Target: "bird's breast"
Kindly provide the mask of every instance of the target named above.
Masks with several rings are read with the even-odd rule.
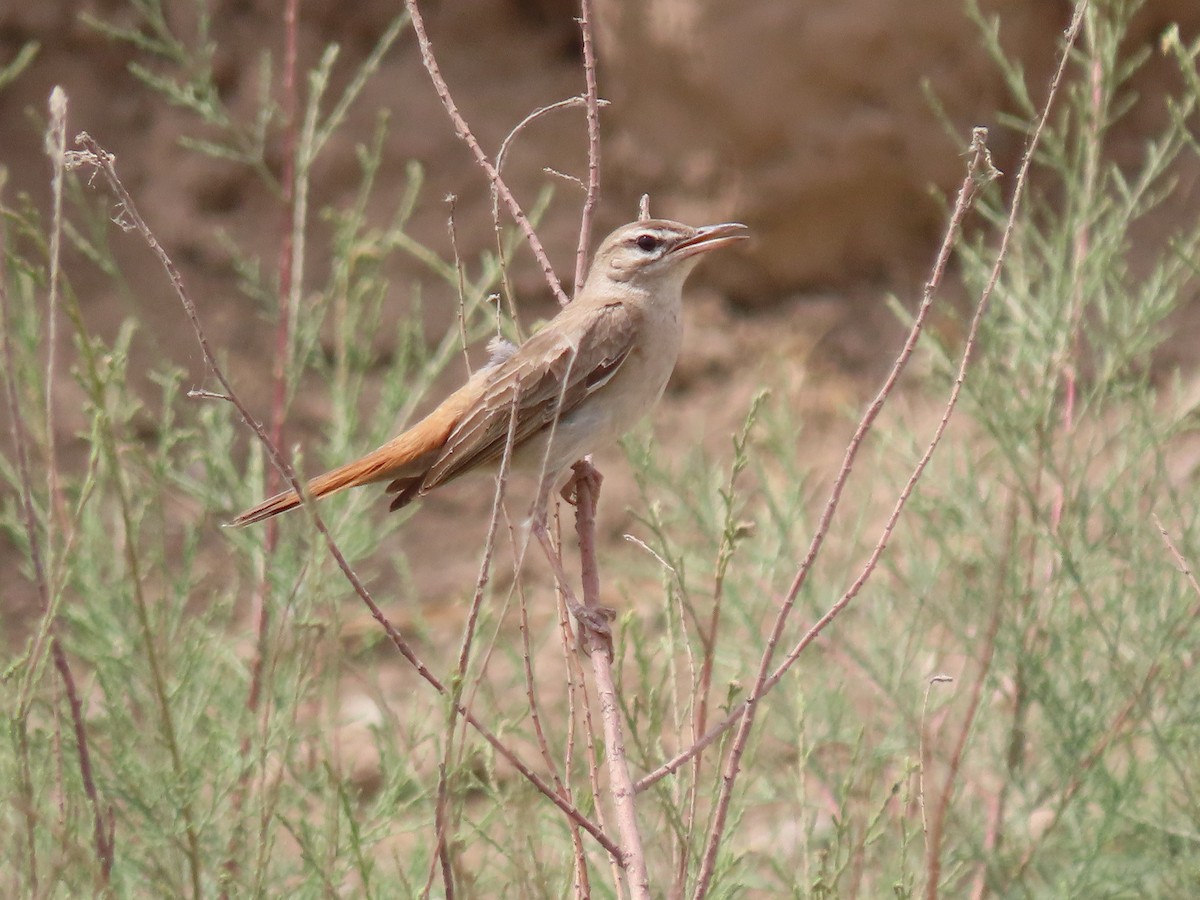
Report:
[[[682,326],[678,304],[669,304],[664,308],[648,307],[641,329],[628,357],[614,377],[593,399],[602,399],[607,410],[614,440],[628,431],[650,412],[661,396],[676,364],[681,345]]]
[[[629,431],[650,412],[661,396],[674,368],[681,345],[682,331],[679,306],[667,304],[667,309],[645,308],[640,328],[628,355],[611,379],[557,421],[552,431],[548,429],[521,449],[513,459],[518,468],[542,469],[551,472],[567,467],[579,459],[612,443]]]

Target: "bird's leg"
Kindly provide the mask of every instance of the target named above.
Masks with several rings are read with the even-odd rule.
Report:
[[[587,605],[580,602],[572,590],[562,564],[561,556],[551,543],[547,521],[550,496],[557,480],[557,473],[543,477],[530,519],[531,530],[541,545],[562,590],[568,609],[581,625],[607,640],[611,639],[611,621],[615,616],[615,610],[597,605]],[[574,484],[581,476],[579,469],[586,465],[596,477],[590,483],[598,488],[600,475],[589,463],[581,461],[576,467],[569,484]],[[595,497],[594,488],[591,497]]]
[[[601,476],[591,463],[589,456],[571,466],[576,509],[575,525],[579,543],[581,580],[584,605],[593,615],[600,616],[606,624],[616,616],[615,610],[600,605],[600,580],[596,549],[596,513]],[[605,641],[588,642],[584,645],[589,652],[606,646],[611,660],[612,654],[611,635],[607,631],[596,635]]]

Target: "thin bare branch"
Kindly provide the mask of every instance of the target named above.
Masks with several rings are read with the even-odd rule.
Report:
[[[33,469],[30,459],[31,440],[17,391],[17,366],[12,339],[14,321],[8,292],[7,235],[4,219],[0,216],[0,325],[7,400],[20,494],[19,507],[36,588],[42,605],[42,618],[24,664],[25,674],[18,693],[17,718],[19,753],[22,758],[23,786],[32,802],[32,785],[28,769],[28,745],[25,729],[34,677],[47,644],[67,696],[83,788],[92,808],[94,847],[99,867],[97,889],[102,892],[109,886],[115,842],[111,806],[106,817],[93,774],[83,712],[69,662],[58,638],[57,607],[53,582],[55,518],[63,525],[67,520],[58,481],[53,392],[55,382],[58,307],[61,258],[63,176],[66,165],[65,137],[66,133],[67,95],[57,86],[50,95],[50,125],[45,138],[53,166],[53,201],[49,267],[50,272],[44,426],[47,444],[47,482],[49,514],[44,532],[39,528],[33,496]],[[30,801],[26,816],[31,885],[36,887],[38,871],[35,836],[35,814]]]
[[[581,635],[590,657],[601,713],[610,783],[610,791],[616,814],[616,825],[621,838],[621,859],[631,896],[640,900],[648,900],[651,895],[646,860],[636,816],[636,797],[625,751],[620,708],[612,670],[613,652],[611,639],[588,627],[581,627]],[[583,602],[587,608],[599,609],[600,578],[595,543],[595,515],[601,477],[588,458],[573,466],[576,504],[576,529],[579,540]]]
[[[482,148],[454,101],[434,55],[421,12],[415,0],[405,0],[406,7],[410,15],[414,31],[417,36],[422,60],[437,93],[459,137],[467,144],[475,158],[477,164],[484,172],[521,230],[542,270],[547,283],[561,304],[565,306],[569,301],[542,245],[528,218],[496,168]]]
[[[586,88],[586,111],[588,142],[588,176],[585,201],[582,209],[574,281],[574,290],[577,295],[581,289],[588,270],[588,258],[595,210],[598,202],[600,186],[600,164],[599,103],[597,89],[592,17],[592,0],[580,0],[580,24]]]
[[[93,837],[96,855],[100,866],[98,887],[103,889],[108,887],[115,854],[115,826],[113,809],[110,805],[105,812],[102,807],[92,770],[91,756],[85,725],[83,708],[67,658],[59,640],[56,635],[51,642],[51,654],[64,685],[70,711],[76,749],[78,753],[81,781],[93,812]]]
[[[454,261],[457,295],[456,316],[466,377],[470,378],[472,374],[467,331],[465,272],[458,245],[456,215],[457,196],[451,193],[445,199],[449,208],[447,225]]]
[[[497,172],[502,172],[509,151],[516,137],[527,127],[538,119],[550,113],[561,110],[578,107],[585,107],[589,99],[585,96],[573,96],[536,109],[520,121],[508,134],[504,139],[496,156],[495,165]],[[562,173],[554,173],[574,181],[582,188],[587,189],[582,180]],[[609,101],[598,98],[597,103],[598,108],[603,108],[610,105]]]
[[[1015,183],[1009,215],[988,282],[977,305],[957,375],[944,412],[931,441],[901,493],[877,543],[860,575],[838,601],[810,628],[775,672],[768,676],[774,649],[782,634],[783,627],[820,548],[862,439],[897,381],[912,352],[946,266],[962,220],[981,186],[996,176],[986,146],[986,129],[976,129],[972,142],[971,160],[932,277],[926,286],[922,303],[905,345],[879,395],[868,410],[852,440],[808,553],[780,607],[751,696],[739,707],[743,711],[727,762],[713,822],[694,896],[698,900],[706,895],[716,864],[716,857],[727,819],[729,803],[754,720],[758,699],[779,679],[812,641],[853,599],[872,574],[905,505],[941,439],[957,403],[982,321],[1002,269],[1023,197],[1028,171],[1064,76],[1087,6],[1087,0],[1079,0],[1062,48],[1059,63],[1037,123],[1029,139]]]
[[[279,226],[280,240],[276,264],[277,281],[275,341],[271,377],[271,441],[276,446],[283,446],[288,392],[288,377],[293,341],[292,297],[296,270],[296,180],[297,134],[298,0],[286,0],[283,10],[284,49],[280,83],[282,123]],[[272,605],[268,602],[267,560],[274,555],[278,540],[279,521],[271,518],[266,524],[263,534],[262,559],[258,567],[251,603],[251,616],[255,623],[255,644],[246,703],[253,722],[260,707],[269,643]],[[230,799],[236,822],[251,788],[251,768],[245,765]],[[233,828],[222,869],[229,873],[237,872],[239,847],[243,838],[240,828]],[[265,494],[270,497],[279,491],[280,472],[272,465],[266,471]],[[252,737],[244,735],[240,750],[243,759],[249,759]],[[223,899],[228,896],[227,882],[221,893]]]
[[[934,269],[934,273],[926,286],[923,299],[907,338],[883,386],[865,413],[850,441],[808,551],[782,603],[763,658],[768,666],[794,602],[823,543],[860,447],[896,383],[915,347],[947,265],[962,222],[982,182],[979,177],[992,171],[984,140],[986,130],[978,129],[973,140],[974,149]],[[763,696],[758,690],[769,691],[790,664],[791,656],[782,668],[769,676],[753,690],[748,698],[692,746],[641,779],[636,786],[640,792],[673,771],[712,743],[731,726],[742,720],[745,713]],[[823,628],[843,607],[836,605],[812,627]]]
[[[455,741],[459,708],[471,708],[475,691],[464,702],[463,697],[467,682],[467,672],[485,592],[490,579],[491,567],[507,482],[516,427],[518,404],[514,402],[496,486],[485,544],[459,651],[456,675],[452,683],[453,690],[449,698],[449,709],[443,742],[444,748],[439,768],[436,815],[438,852],[434,857],[440,864],[447,897],[453,893],[452,873],[447,836],[449,825],[449,800],[448,779],[456,747],[460,750],[458,763],[461,764],[461,743]],[[433,859],[423,896],[427,896],[433,884]],[[561,791],[562,786],[551,766],[551,774],[555,781],[555,787]]]
[[[64,504],[60,489],[56,443],[56,422],[54,393],[56,382],[60,278],[61,270],[62,208],[65,164],[68,100],[63,88],[56,86],[49,97],[50,123],[46,138],[46,150],[52,162],[52,221],[54,225],[50,232],[45,391],[45,432],[49,507],[52,514],[48,524],[63,527],[67,520]],[[47,529],[47,556],[52,567],[55,559],[55,526]]]
[[[30,438],[21,408],[16,379],[17,366],[12,338],[14,332],[12,311],[8,289],[8,254],[6,220],[0,215],[0,348],[3,352],[6,395],[19,489],[19,514],[29,547],[29,561],[44,614],[32,646],[27,653],[24,678],[18,692],[14,721],[21,769],[20,790],[23,796],[23,813],[28,871],[31,888],[37,893],[39,881],[39,866],[37,848],[37,815],[33,804],[34,791],[30,769],[30,750],[26,725],[31,681],[50,639],[51,625],[51,595],[47,572],[42,557],[42,547],[33,498],[32,469],[29,459]],[[0,172],[0,189],[4,176]]]

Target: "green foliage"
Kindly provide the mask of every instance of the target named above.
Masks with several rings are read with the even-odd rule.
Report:
[[[1200,558],[1200,531],[1187,454],[1196,437],[1196,402],[1182,376],[1155,369],[1155,356],[1196,276],[1200,228],[1135,242],[1138,226],[1170,196],[1177,160],[1200,152],[1189,126],[1200,98],[1199,50],[1168,31],[1160,44],[1184,75],[1163,131],[1119,167],[1106,154],[1141,59],[1118,53],[1133,4],[1093,4],[971,361],[959,411],[867,587],[762,703],[718,858],[712,896],[921,896],[933,878],[941,896],[1189,896],[1196,892],[1198,692],[1193,655],[1200,598],[1180,571],[1155,521],[1190,563]],[[57,229],[88,266],[123,286],[110,200],[68,179],[64,219],[45,221],[27,198],[0,198],[6,231],[4,390],[14,398],[30,461],[0,454],[0,530],[20,565],[6,604],[0,838],[10,851],[0,883],[6,896],[416,895],[442,877],[435,836],[442,826],[456,882],[467,896],[568,896],[572,891],[573,836],[564,818],[476,733],[452,722],[446,702],[398,661],[373,624],[360,640],[349,592],[321,537],[299,519],[268,552],[262,532],[216,526],[266,487],[265,464],[227,402],[187,399],[184,373],[162,363],[145,386],[131,363],[145,335],[137,299],[115,336],[91,330],[68,271],[59,282],[63,362],[49,386],[44,363],[52,236]],[[604,568],[605,588],[630,600],[616,626],[620,701],[634,773],[652,770],[738,706],[753,682],[768,629],[813,533],[830,477],[805,452],[832,423],[800,421],[779,387],[755,397],[725,452],[666,459],[643,435],[625,442],[639,485],[634,544]],[[423,199],[421,169],[409,166],[407,190],[382,222],[368,211],[389,124],[382,114],[358,147],[359,187],[347,202],[309,213],[306,193],[314,162],[408,22],[400,16],[355,71],[332,79],[338,51],[329,47],[308,76],[298,123],[294,238],[330,261],[321,285],[298,263],[291,295],[267,262],[236,256],[243,290],[270,320],[289,312],[282,391],[288,409],[303,387],[329,397],[328,430],[299,467],[312,471],[384,441],[461,349],[495,330],[491,303],[518,238],[467,264],[415,240],[406,228]],[[464,675],[445,678],[523,759],[565,770],[573,804],[594,817],[586,718],[577,692],[585,663],[559,649],[555,621],[510,628],[521,587],[490,583],[484,593],[480,645]],[[855,579],[953,384],[962,341],[927,334],[925,372],[871,436],[776,661]],[[243,119],[224,107],[212,76],[214,44],[202,3],[183,38],[156,2],[134,1],[124,25],[94,24],[139,50],[134,73],[162,99],[194,116],[184,147],[253,171],[280,198],[287,193],[264,159],[283,121],[271,93],[277,63],[263,55],[260,106]],[[730,733],[637,798],[654,886],[696,877],[731,737]],[[372,497],[350,494],[321,507],[350,564],[410,608],[406,565],[392,533],[405,517],[367,514]],[[423,284],[444,284],[462,299],[462,321],[427,343],[419,310],[392,325],[388,262],[400,254],[420,262]],[[960,247],[959,271],[976,294],[987,281],[1011,191],[1004,182],[985,197],[982,227]],[[980,22],[1014,99],[1010,126],[1026,135],[1045,89],[999,51],[998,23]],[[454,650],[417,614],[410,624],[439,677],[454,671]],[[78,399],[80,440],[55,447],[49,403]],[[613,896],[606,854],[583,836],[594,895]],[[69,658],[86,740],[80,743],[53,646]],[[115,864],[104,888],[95,822],[115,833]],[[387,378],[365,335],[391,330]],[[0,85],[20,75],[25,55],[0,72]],[[259,602],[271,613],[260,640],[254,635]],[[313,250],[312,220],[322,223],[329,243]],[[347,760],[378,757],[367,779]]]

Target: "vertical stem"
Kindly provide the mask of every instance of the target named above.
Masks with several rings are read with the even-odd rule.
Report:
[[[282,140],[281,207],[281,236],[277,267],[278,289],[278,314],[272,376],[273,391],[270,436],[275,446],[282,447],[287,390],[287,374],[291,351],[292,328],[291,303],[294,250],[293,233],[297,142],[295,125],[297,104],[296,74],[297,56],[298,0],[287,0],[284,11],[285,43],[281,88],[283,117]],[[265,585],[261,585],[258,597],[259,635],[261,639],[269,622],[269,613],[265,604]],[[265,539],[265,554],[269,557],[276,546],[278,534],[278,522],[269,519]],[[267,467],[266,495],[273,495],[279,489],[280,475],[274,467]],[[257,681],[252,685],[251,708],[257,708]]]
[[[588,138],[588,176],[585,201],[582,212],[579,239],[577,248],[574,291],[577,296],[586,278],[588,266],[588,249],[591,243],[591,236],[594,213],[598,200],[600,185],[599,107],[591,11],[592,0],[580,0],[580,21],[586,90],[585,103]]]
[[[269,435],[274,447],[283,447],[288,372],[292,341],[291,293],[294,256],[293,228],[297,139],[295,126],[297,103],[296,74],[297,64],[298,0],[287,0],[284,10],[284,57],[281,77],[282,111],[281,233],[277,267],[278,289],[276,335],[272,373],[273,392]],[[254,722],[261,703],[271,620],[267,580],[268,562],[276,549],[278,538],[278,520],[270,519],[266,524],[263,551],[264,564],[253,597],[252,615],[256,623],[256,643],[246,704]],[[249,788],[251,739],[248,734],[240,746],[245,767],[231,799],[231,806],[236,820],[241,814]],[[223,868],[229,873],[237,872],[237,847],[241,842],[240,821],[235,823]],[[272,497],[279,489],[281,476],[276,466],[266,466],[265,494]],[[228,884],[222,887],[221,897],[228,896]]]
[[[604,732],[611,791],[621,843],[621,860],[632,897],[650,899],[649,879],[642,842],[636,819],[635,792],[626,757],[620,718],[621,714],[612,673],[613,654],[611,640],[594,629],[582,625],[580,629],[592,663]],[[601,476],[587,459],[575,464],[576,508],[576,529],[580,547],[583,605],[596,610],[600,607],[600,582],[595,543],[595,514]]]
[[[545,276],[548,285],[563,306],[570,302],[554,272],[544,248],[531,223],[513,194],[501,177],[498,169],[487,156],[454,101],[433,52],[424,21],[416,0],[404,0],[410,16],[413,28],[418,40],[422,62],[428,73],[438,96],[459,137],[467,144],[479,167],[484,172],[524,235]]]
[[[114,856],[115,842],[111,806],[108,810],[107,825],[93,774],[91,756],[85,728],[83,708],[67,658],[58,638],[54,637],[51,642],[51,652],[55,666],[62,679],[70,710],[83,787],[93,809],[93,830],[95,849],[100,868],[97,884],[99,894],[106,892],[109,885]]]
[[[46,550],[50,579],[54,582],[55,554],[55,518],[60,525],[67,521],[59,485],[55,433],[55,414],[54,391],[58,335],[57,324],[59,313],[59,289],[61,262],[62,206],[65,165],[67,114],[67,97],[62,88],[55,86],[50,95],[50,121],[46,149],[51,158],[53,170],[52,185],[52,227],[50,235],[49,281],[48,292],[45,394],[45,428],[48,500],[50,515],[48,519]]]

